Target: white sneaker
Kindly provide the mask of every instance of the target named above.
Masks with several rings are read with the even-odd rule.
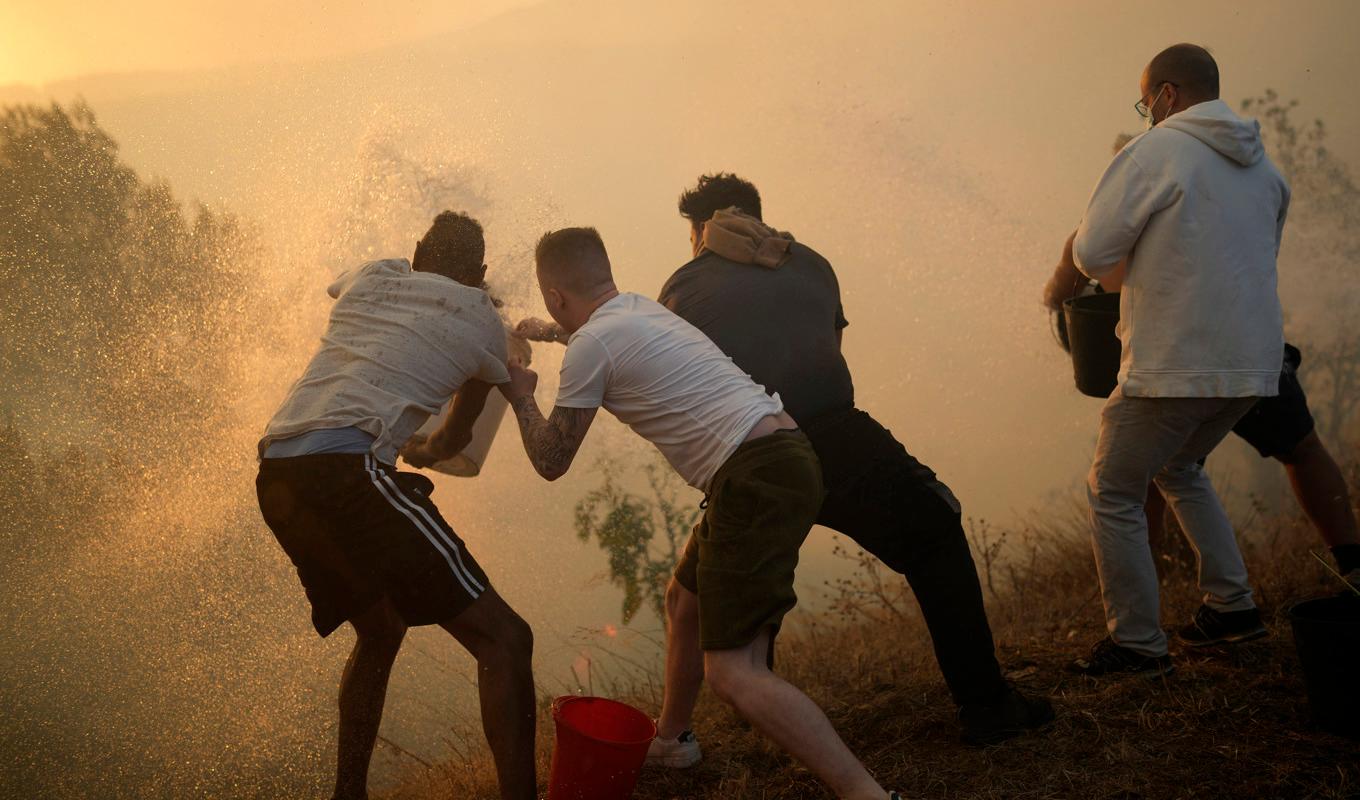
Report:
[[[686,730],[674,739],[663,739],[659,736],[653,739],[649,746],[646,758],[646,764],[677,769],[692,767],[702,759],[700,747],[693,732]]]

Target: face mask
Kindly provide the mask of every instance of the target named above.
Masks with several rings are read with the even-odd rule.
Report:
[[[1146,129],[1150,130],[1157,124],[1154,120],[1154,110],[1155,106],[1165,89],[1166,84],[1164,83],[1152,102],[1148,106],[1148,115],[1145,119],[1145,125]]]

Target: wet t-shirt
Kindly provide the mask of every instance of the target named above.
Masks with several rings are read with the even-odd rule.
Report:
[[[270,422],[258,449],[262,455],[272,442],[323,429],[355,428],[373,437],[371,453],[382,463],[395,463],[397,449],[471,377],[496,385],[509,381],[504,323],[485,292],[434,273],[413,271],[405,258],[371,262],[341,277],[327,290],[336,299],[319,349]]]
[[[663,288],[658,299],[663,305],[704,333],[758,384],[780,397],[787,411],[803,426],[820,415],[854,406],[852,377],[839,348],[838,332],[848,324],[843,314],[838,282],[829,262],[810,248],[794,242],[786,259],[776,268],[739,263],[707,251],[675,272]]]

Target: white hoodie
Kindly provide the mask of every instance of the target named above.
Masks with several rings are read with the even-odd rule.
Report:
[[[1240,119],[1222,100],[1194,104],[1131,141],[1113,160],[1094,191],[1074,243],[1075,264],[1090,277],[1103,276],[1128,255],[1129,260],[1121,294],[1119,336],[1123,345],[1119,381],[1123,395],[1142,397],[1236,397],[1277,395],[1283,348],[1282,317],[1277,291],[1276,259],[1290,197],[1289,186],[1264,153],[1257,121]]]

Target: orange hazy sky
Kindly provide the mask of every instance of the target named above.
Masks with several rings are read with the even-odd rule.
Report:
[[[302,2],[271,0],[123,0],[104,4],[83,0],[0,0],[0,84],[23,83],[36,85],[89,74],[153,69],[178,70],[263,62],[296,61],[354,52],[414,39],[472,24],[505,10],[532,4],[535,0],[325,0]]]

